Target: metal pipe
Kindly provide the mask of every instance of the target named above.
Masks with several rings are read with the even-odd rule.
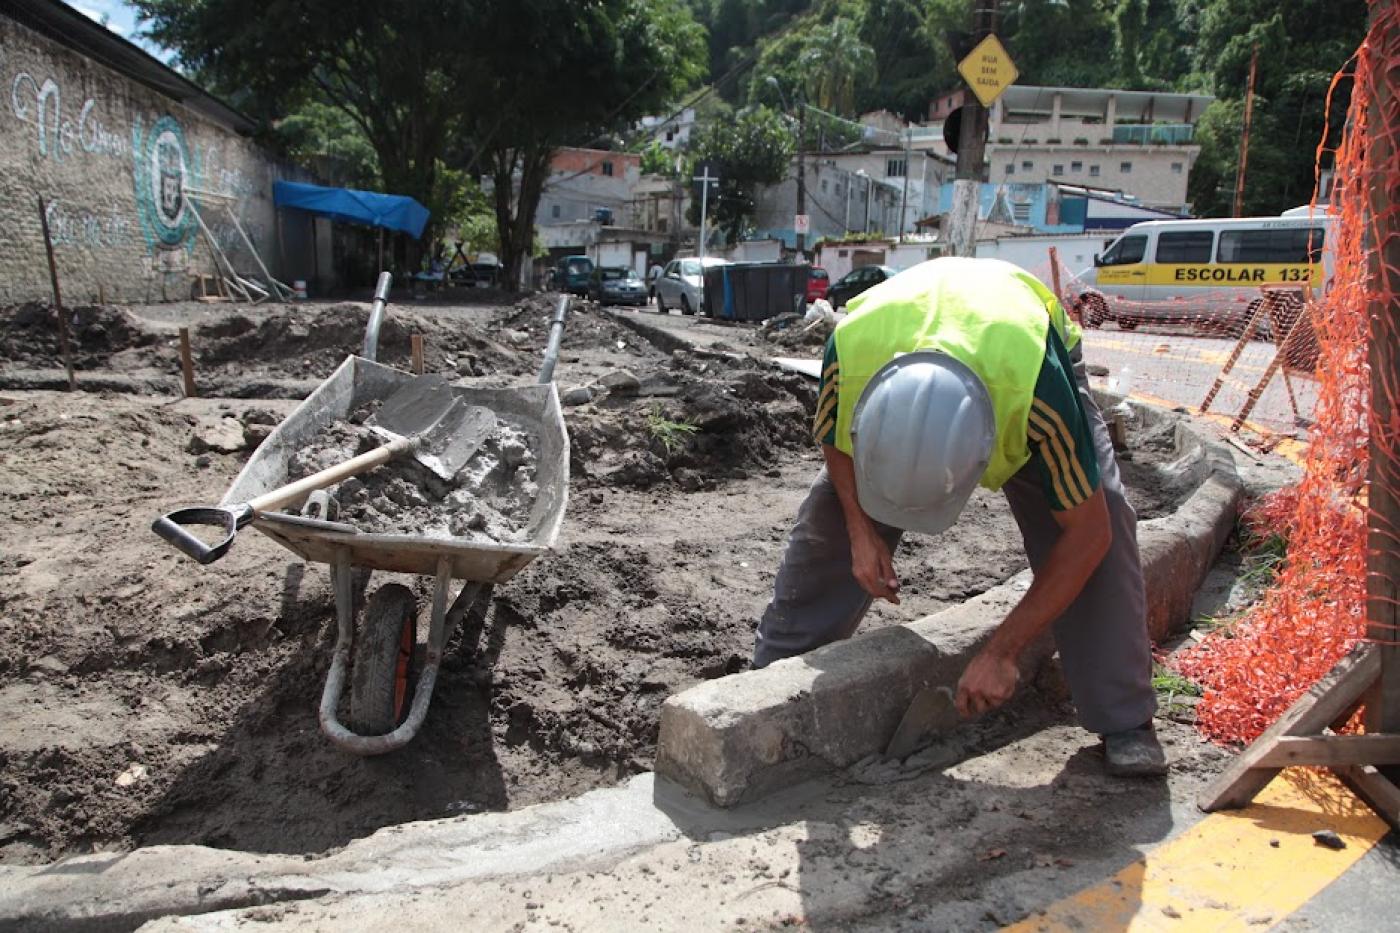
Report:
[[[564,327],[570,304],[570,296],[564,295],[559,298],[555,314],[552,321],[543,364],[537,379],[538,384],[544,385],[552,382],[562,340]]]
[[[362,354],[363,358],[372,361],[377,361],[377,345],[392,282],[392,273],[383,270],[379,276],[375,292],[373,305],[367,326]]]

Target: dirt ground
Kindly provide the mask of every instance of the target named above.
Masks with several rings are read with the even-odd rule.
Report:
[[[335,633],[326,568],[306,564],[249,529],[224,561],[202,569],[159,541],[148,529],[153,518],[174,506],[216,501],[259,440],[303,392],[360,345],[368,306],[348,304],[253,309],[184,304],[132,309],[77,309],[80,383],[122,376],[132,391],[48,392],[16,388],[59,377],[51,314],[33,306],[0,311],[0,467],[9,479],[0,497],[0,699],[10,722],[0,734],[0,862],[33,863],[88,851],[185,842],[268,852],[313,853],[333,848],[382,826],[466,812],[517,807],[606,785],[652,766],[659,706],[670,692],[745,668],[786,534],[820,456],[807,439],[816,386],[759,358],[796,352],[737,326],[723,343],[741,354],[676,350],[587,307],[570,318],[556,379],[562,391],[590,387],[591,400],[565,409],[572,449],[571,501],[558,548],[477,603],[449,647],[427,722],[408,749],[365,760],[335,750],[320,734],[315,715]],[[541,297],[510,304],[392,306],[379,359],[406,366],[410,333],[426,335],[428,367],[481,385],[530,383],[539,365],[553,300]],[[873,610],[867,628],[910,620],[984,591],[1024,566],[1015,526],[1000,497],[979,493],[955,529],[936,539],[912,537],[898,549],[904,605]],[[1144,438],[1125,476],[1143,515],[1161,514],[1188,492],[1163,480],[1155,466],[1172,456],[1159,439]],[[226,398],[178,400],[174,331],[190,325],[202,384]],[[194,438],[232,418],[244,436],[228,453]],[[431,580],[410,580],[425,608]]]

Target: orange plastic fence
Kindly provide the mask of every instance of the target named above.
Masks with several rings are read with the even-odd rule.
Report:
[[[1372,435],[1391,447],[1400,442],[1400,423],[1375,424],[1370,394],[1368,308],[1379,299],[1394,303],[1400,296],[1380,293],[1385,281],[1375,274],[1376,217],[1367,204],[1373,188],[1394,189],[1400,167],[1373,158],[1372,138],[1400,139],[1395,86],[1378,97],[1373,75],[1392,82],[1400,68],[1400,48],[1396,48],[1396,3],[1373,2],[1373,26],[1351,65],[1334,79],[1328,99],[1329,118],[1337,86],[1355,78],[1342,141],[1333,153],[1319,145],[1318,165],[1332,155],[1336,170],[1330,208],[1339,217],[1327,237],[1334,267],[1330,288],[1307,308],[1314,338],[1308,352],[1316,354],[1315,421],[1302,482],[1260,502],[1245,519],[1256,534],[1278,533],[1287,539],[1287,555],[1275,584],[1230,632],[1213,635],[1176,658],[1176,668],[1206,688],[1198,713],[1201,731],[1218,742],[1252,741],[1366,633],[1367,473]],[[1380,326],[1374,339],[1397,340],[1400,336]],[[1400,402],[1400,385],[1384,387],[1392,403]],[[1386,110],[1374,106],[1378,99],[1392,102]]]

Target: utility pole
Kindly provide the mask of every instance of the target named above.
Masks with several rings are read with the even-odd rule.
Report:
[[[796,205],[796,213],[801,216],[806,214],[805,168],[804,151],[806,102],[804,97],[799,100],[797,150]],[[805,249],[806,233],[799,231],[796,235],[796,249],[799,261],[805,258]]]
[[[906,126],[905,131],[903,186],[901,198],[899,218],[898,237],[901,242],[905,231],[906,210],[909,188],[909,175],[911,167],[912,126]]]
[[[947,234],[948,254],[959,256],[972,256],[975,251],[975,231],[978,215],[980,188],[983,177],[989,111],[977,101],[973,94],[968,93],[962,112],[949,230]],[[994,32],[997,20],[997,0],[973,0],[973,45]]]
[[[1245,182],[1246,178],[1248,150],[1257,67],[1258,45],[1255,44],[1252,51],[1245,103],[1243,126],[1238,163],[1232,217],[1242,217]]]
[[[718,182],[719,178],[711,175],[709,165],[702,165],[702,174],[693,178],[695,182],[700,183],[702,187],[702,207],[698,251],[699,259],[703,262],[705,257],[707,217],[708,190],[711,183]]]

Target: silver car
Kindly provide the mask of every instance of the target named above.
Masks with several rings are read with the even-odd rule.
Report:
[[[668,313],[671,308],[678,308],[684,315],[692,315],[703,309],[703,281],[702,270],[728,264],[726,260],[709,256],[702,260],[695,257],[672,259],[657,278],[653,286],[658,313]]]

